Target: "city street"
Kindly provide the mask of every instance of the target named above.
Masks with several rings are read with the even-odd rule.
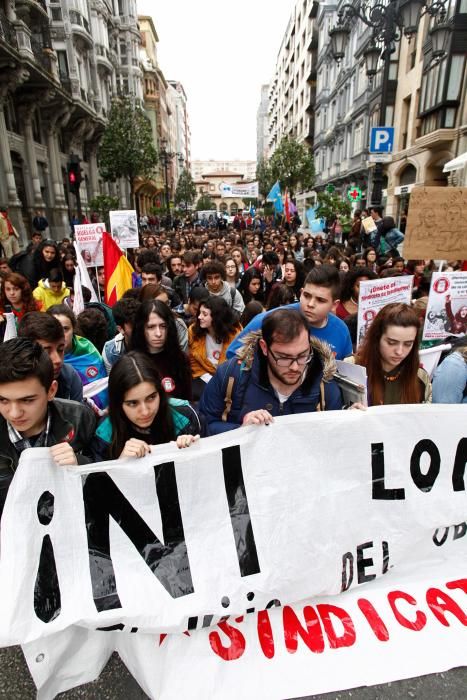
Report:
[[[380,685],[355,689],[320,695],[316,695],[294,700],[345,700],[350,697],[354,700],[400,700],[416,698],[420,700],[461,700],[467,697],[467,668],[457,668],[447,672]],[[129,673],[118,657],[114,655],[97,681],[59,695],[61,700],[141,700],[147,697]],[[0,665],[2,669],[0,677],[0,698],[7,700],[33,700],[35,696],[35,689],[20,649],[16,647],[0,650]],[[190,700],[189,695],[185,700]],[[220,696],[217,700],[223,700]]]

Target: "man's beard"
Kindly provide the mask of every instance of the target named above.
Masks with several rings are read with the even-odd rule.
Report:
[[[268,368],[275,378],[280,381],[283,385],[293,386],[301,382],[303,375],[302,371],[296,374],[296,378],[292,380],[292,379],[285,377],[279,373],[273,365],[268,361]]]

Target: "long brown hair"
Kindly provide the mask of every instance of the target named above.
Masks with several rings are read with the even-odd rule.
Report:
[[[380,353],[380,339],[390,325],[407,328],[412,327],[419,330],[420,324],[417,314],[409,305],[401,303],[391,303],[382,308],[377,315],[368,330],[362,344],[358,350],[355,359],[356,363],[366,367],[368,379],[368,388],[372,405],[379,405],[383,403],[385,382]],[[401,364],[401,404],[420,403],[421,399],[421,389],[418,374],[420,363],[419,359],[418,340],[417,335],[411,351]]]
[[[5,293],[5,283],[8,282],[21,290],[22,313],[40,310],[40,306],[33,297],[30,285],[27,279],[21,274],[13,272],[9,272],[3,276],[3,280],[0,292],[0,312],[4,313],[6,306],[10,305]]]

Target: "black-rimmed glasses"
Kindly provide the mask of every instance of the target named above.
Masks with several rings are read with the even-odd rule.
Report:
[[[301,355],[294,357],[276,357],[269,347],[268,350],[278,367],[289,368],[295,361],[298,366],[303,367],[310,363],[313,357],[313,351],[305,355]]]

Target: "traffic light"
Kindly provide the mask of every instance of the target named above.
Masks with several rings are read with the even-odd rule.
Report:
[[[72,156],[70,160],[67,165],[68,188],[71,193],[76,194],[79,192],[80,185],[82,180],[82,172],[80,164],[80,160],[78,156]]]

